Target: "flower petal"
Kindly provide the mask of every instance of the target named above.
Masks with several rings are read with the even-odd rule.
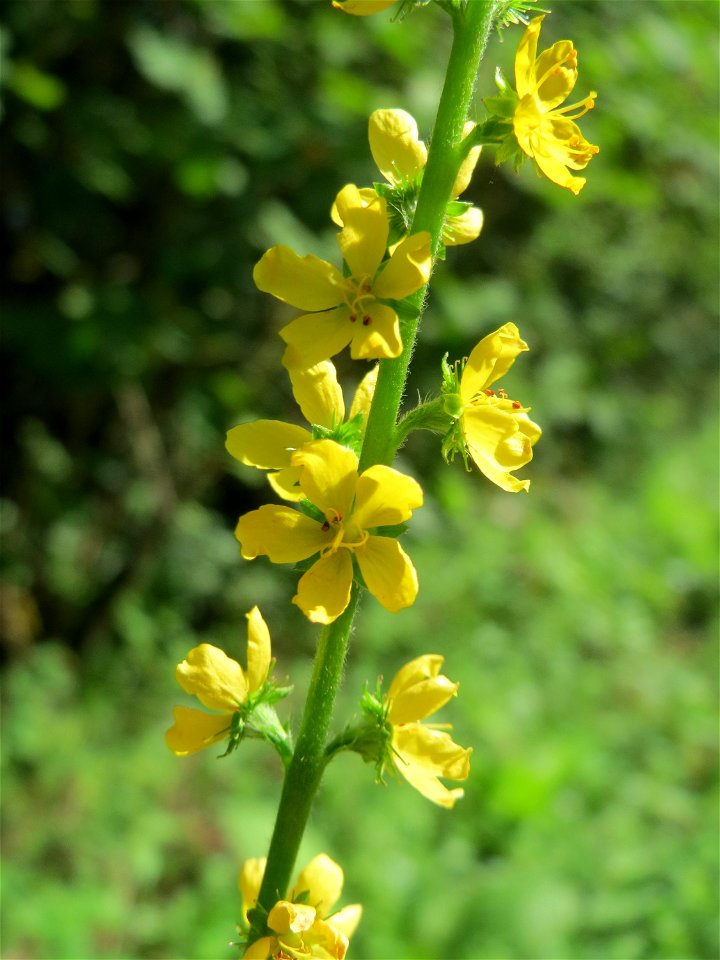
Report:
[[[227,432],[225,447],[229,453],[241,463],[263,469],[273,469],[289,466],[291,453],[312,439],[311,433],[304,428],[279,421],[269,420],[260,420],[236,426]]]
[[[319,311],[333,307],[342,302],[343,275],[333,265],[312,255],[301,257],[287,246],[279,245],[268,249],[253,270],[253,278],[258,289],[269,294],[302,310]]]
[[[356,359],[374,359],[393,358],[399,356],[402,351],[402,342],[400,332],[399,320],[396,311],[384,304],[373,302],[368,305],[366,309],[367,323],[355,323],[351,345],[351,358]]]
[[[509,471],[518,469],[532,460],[532,444],[529,437],[522,433],[517,418],[497,405],[484,404],[479,406],[466,408],[462,418],[463,431],[470,455],[483,474],[490,480],[508,492],[518,492],[529,488],[530,480],[517,480]]]
[[[418,593],[418,584],[416,571],[410,559],[396,540],[388,537],[370,536],[365,544],[355,550],[362,575],[368,589],[387,610],[394,612],[413,604]]]
[[[296,502],[302,499],[304,495],[299,485],[300,469],[291,465],[276,472],[271,472],[267,474],[267,478],[273,490],[282,498],[287,500]]]
[[[362,906],[359,904],[352,904],[344,907],[328,918],[328,922],[333,927],[341,931],[348,940],[354,933],[359,923],[362,916]]]
[[[263,879],[266,866],[266,858],[250,858],[244,862],[238,877],[238,884],[242,898],[243,906],[243,914],[247,918],[247,912],[256,905]]]
[[[185,692],[198,698],[202,704],[210,709],[233,712],[247,699],[248,687],[247,680],[239,663],[229,657],[220,649],[210,644],[204,643],[190,650],[184,661],[176,667],[176,679]]]
[[[577,56],[572,42],[568,40],[562,40],[555,43],[538,57],[535,64],[535,73],[538,84],[537,95],[540,100],[545,111],[550,111],[563,102],[573,90],[578,76],[577,63]]]
[[[482,145],[478,145],[471,148],[461,165],[455,179],[452,190],[451,197],[456,198],[462,194],[469,186],[482,149]],[[464,127],[463,140],[474,130],[475,124],[471,121],[467,121]]]
[[[402,724],[421,720],[440,709],[456,694],[459,684],[453,682],[439,672],[443,662],[443,657],[438,655],[423,655],[406,664],[395,676],[387,694],[388,718],[392,724]]]
[[[315,920],[316,912],[313,907],[305,904],[297,904],[284,900],[277,902],[268,914],[267,923],[269,928],[280,935],[292,933],[301,933],[311,928]]]
[[[422,231],[405,238],[398,244],[373,286],[373,294],[379,298],[401,300],[420,288],[429,280],[431,269],[430,234],[426,231]]]
[[[337,377],[334,365],[327,359],[308,368],[290,368],[289,373],[295,398],[306,420],[311,424],[316,424],[331,428],[342,423],[345,415],[344,399]]]
[[[416,480],[390,467],[383,465],[375,465],[363,472],[358,479],[353,519],[361,529],[402,523],[410,518],[413,510],[423,505],[423,491]]]
[[[355,331],[350,319],[349,307],[343,305],[334,309],[322,312],[301,315],[280,330],[280,336],[288,345],[282,357],[282,364],[289,369],[296,367],[310,367],[340,352],[350,341]]]
[[[469,760],[472,750],[463,748],[453,742],[449,734],[420,723],[410,723],[394,727],[392,743],[395,766],[410,784],[431,801],[447,808],[454,806],[455,801],[465,794],[461,787],[450,790],[436,779],[441,776],[457,780],[465,780],[469,773]]]
[[[377,166],[387,181],[394,185],[414,180],[427,163],[427,148],[419,138],[417,123],[409,113],[400,109],[381,109],[373,112],[369,120],[369,140],[371,153]]]
[[[446,217],[443,227],[442,236],[443,242],[448,246],[462,245],[473,241],[480,235],[484,221],[483,211],[475,207],[471,207],[462,214]]]
[[[221,716],[208,714],[192,708],[178,706],[173,709],[175,724],[165,733],[165,741],[170,750],[178,756],[186,756],[197,752],[225,738],[229,731],[231,723],[231,715],[225,714]]]
[[[247,680],[249,691],[253,692],[260,689],[267,679],[271,663],[271,640],[268,628],[257,605],[246,615],[248,622],[247,659],[248,663]]]
[[[342,868],[338,864],[325,854],[320,854],[314,858],[299,874],[293,888],[290,898],[297,901],[304,892],[308,896],[302,900],[316,908],[318,916],[322,918],[328,917],[335,903],[339,900],[342,890],[344,879]]]
[[[234,535],[240,541],[242,554],[245,559],[253,559],[258,556],[266,554],[273,563],[292,563],[306,559],[319,551],[332,538],[332,534],[323,531],[320,523],[291,508],[273,505],[266,505],[239,518]]]
[[[539,16],[530,21],[520,41],[515,59],[515,84],[518,97],[521,98],[530,93],[534,92],[536,85],[535,63],[536,61],[538,40],[544,16]]]
[[[276,937],[262,937],[247,947],[243,955],[243,960],[268,960],[269,957],[276,957],[279,946]]]
[[[353,451],[331,440],[317,440],[307,444],[293,456],[293,466],[302,467],[300,485],[306,497],[323,512],[331,524],[350,516],[356,488],[358,459]]]
[[[460,386],[460,395],[464,404],[468,404],[476,396],[505,374],[512,365],[518,354],[529,349],[527,345],[520,337],[518,327],[513,323],[507,323],[481,340],[470,354],[463,371]]]
[[[393,4],[396,0],[333,0],[332,6],[354,16],[365,16],[380,12],[386,9]]]
[[[343,257],[347,263],[354,278],[373,278],[385,254],[389,230],[386,201],[377,195],[371,202],[353,185],[348,185],[343,190],[336,201],[344,226],[337,238]]]
[[[356,389],[350,410],[348,419],[353,419],[357,414],[362,412],[365,416],[366,421],[369,414],[370,408],[374,394],[379,368],[379,364],[375,364],[363,378]]]
[[[312,622],[326,624],[333,622],[345,609],[349,602],[353,578],[352,563],[349,551],[345,549],[340,550],[321,558],[303,575],[298,584],[297,593],[292,600]]]

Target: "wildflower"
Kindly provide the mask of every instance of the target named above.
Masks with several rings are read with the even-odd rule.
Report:
[[[394,250],[390,258],[384,262],[389,230],[386,201],[379,197],[367,198],[352,184],[341,191],[345,225],[338,235],[338,243],[349,270],[348,276],[329,263],[311,255],[301,257],[284,245],[275,246],[266,252],[254,268],[253,277],[258,288],[300,309],[311,311],[295,319],[279,332],[288,345],[282,359],[286,367],[309,367],[336,354],[349,344],[353,360],[399,357],[403,348],[397,311],[388,301],[402,300],[428,282],[431,267],[430,235],[423,232],[405,238]]]
[[[267,925],[272,932],[249,946],[244,953],[244,958],[263,960],[267,958],[336,958],[340,960],[346,956],[349,940],[361,919],[362,907],[358,904],[353,904],[331,913],[341,894],[344,878],[342,868],[325,854],[319,854],[299,874],[288,899],[278,901],[268,913]],[[239,885],[243,901],[243,915],[247,927],[248,913],[256,905],[266,865],[265,857],[245,861],[239,876]]]
[[[396,0],[333,0],[332,6],[354,16],[367,16],[385,10],[393,4]]]
[[[371,532],[373,528],[403,524],[423,502],[422,490],[415,480],[387,466],[375,464],[358,476],[358,458],[353,451],[330,440],[317,440],[306,444],[292,455],[290,464],[301,468],[299,483],[302,493],[313,506],[315,518],[285,506],[267,505],[240,517],[235,532],[246,560],[265,554],[274,563],[297,563],[319,554],[318,558],[302,576],[293,600],[311,621],[326,624],[335,620],[348,606],[354,576],[353,563],[355,558],[366,587],[386,609],[393,612],[413,604],[418,590],[416,571],[395,537]]]
[[[597,94],[592,92],[582,100],[565,107],[559,107],[572,91],[577,79],[577,52],[570,40],[558,41],[537,57],[537,46],[543,15],[531,20],[520,42],[515,61],[516,90],[519,101],[515,109],[512,122],[516,139],[522,151],[534,160],[543,174],[553,182],[578,194],[586,182],[585,178],[572,176],[569,170],[582,170],[600,149],[587,141],[573,121],[593,108]]]
[[[458,382],[458,363],[452,368],[445,364],[443,390],[446,411],[455,419],[443,442],[443,455],[450,461],[459,450],[467,463],[468,452],[483,474],[496,485],[509,492],[528,491],[530,480],[517,480],[511,473],[532,460],[532,447],[541,435],[541,430],[527,415],[530,409],[516,400],[511,400],[503,389],[492,390],[490,386],[506,373],[519,353],[528,349],[515,324],[508,323],[482,339],[461,367],[461,374]]]
[[[469,760],[472,750],[463,748],[454,743],[448,731],[452,726],[445,724],[425,724],[420,722],[441,708],[457,693],[458,685],[440,673],[443,656],[428,654],[412,660],[397,673],[391,684],[384,702],[384,716],[391,729],[391,758],[396,768],[408,782],[424,796],[440,806],[450,808],[465,794],[462,788],[448,789],[438,778],[443,777],[455,780],[465,780],[469,773]]]
[[[399,211],[404,223],[402,233],[406,233],[413,216],[419,188],[427,159],[427,147],[419,137],[417,123],[409,113],[400,109],[379,109],[371,114],[369,122],[369,139],[371,152],[377,166],[392,188],[387,196],[391,211]],[[471,148],[461,165],[454,182],[441,236],[445,245],[457,245],[467,243],[477,238],[483,225],[483,212],[467,203],[460,203],[456,199],[468,188],[481,151],[481,145]],[[465,124],[464,135],[468,135],[476,126],[470,121]]]
[[[178,756],[187,756],[228,737],[232,740],[230,750],[239,742],[245,717],[260,698],[256,696],[265,687],[271,666],[271,645],[269,631],[259,609],[256,605],[247,615],[248,625],[248,666],[247,671],[217,647],[204,643],[192,649],[176,669],[176,679],[185,692],[195,696],[207,709],[221,711],[219,715],[181,706],[175,707],[173,711],[175,723],[165,734],[166,744]]]
[[[275,471],[268,474],[268,479],[277,494],[287,500],[299,500],[303,495],[298,485],[301,468],[290,464],[293,452],[319,436],[337,441],[351,447],[360,446],[377,376],[377,364],[362,380],[355,393],[348,419],[346,424],[344,399],[332,361],[323,361],[308,369],[291,368],[289,372],[295,398],[312,430],[279,421],[260,420],[234,427],[227,433],[226,446],[229,453],[241,463],[261,469]]]

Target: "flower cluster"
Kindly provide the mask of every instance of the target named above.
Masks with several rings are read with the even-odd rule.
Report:
[[[361,918],[362,910],[360,904],[352,904],[332,913],[342,891],[344,876],[341,867],[324,853],[313,859],[299,874],[287,899],[279,900],[269,912],[267,919],[268,935],[257,940],[246,949],[243,956],[247,960],[322,958],[343,959],[347,952],[349,941]],[[256,906],[266,864],[265,858],[254,858],[244,863],[239,876],[239,884],[243,907],[243,922],[239,928],[245,934],[249,928],[249,914]]]

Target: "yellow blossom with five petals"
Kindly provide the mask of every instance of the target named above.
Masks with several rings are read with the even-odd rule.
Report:
[[[558,41],[538,56],[537,48],[543,15],[530,20],[519,45],[515,61],[516,88],[519,101],[513,114],[513,128],[520,148],[535,161],[543,174],[553,182],[577,195],[586,183],[585,178],[572,176],[569,170],[583,170],[599,149],[584,138],[574,120],[593,108],[597,94],[593,92],[579,102],[560,108],[575,86],[578,74],[577,52],[570,40]]]
[[[446,410],[454,417],[462,434],[458,437],[455,425],[443,441],[443,451],[447,459],[451,459],[457,449],[466,450],[484,475],[495,484],[509,492],[528,491],[530,480],[519,480],[511,474],[532,460],[532,448],[541,435],[541,428],[526,416],[531,409],[510,398],[503,389],[494,390],[490,387],[509,370],[518,354],[529,349],[514,323],[507,323],[483,339],[473,350],[464,364],[458,386],[456,373],[451,375],[451,382],[443,387]]]
[[[261,938],[247,948],[243,956],[247,960],[265,960],[269,958],[331,958],[343,960],[347,952],[349,940],[360,921],[363,908],[357,903],[332,912],[341,894],[344,881],[343,871],[340,866],[324,853],[313,859],[299,874],[287,900],[279,900],[269,912],[267,924],[273,934]],[[239,885],[243,902],[243,914],[247,924],[248,912],[256,905],[266,865],[266,858],[254,858],[245,862],[240,872]]]
[[[292,320],[279,333],[288,345],[281,361],[287,367],[309,367],[338,353],[349,344],[352,359],[393,358],[399,356],[403,348],[397,311],[387,301],[401,301],[427,283],[431,271],[430,234],[423,232],[407,237],[395,248],[389,259],[385,260],[389,229],[386,200],[377,196],[368,199],[353,185],[347,185],[336,200],[344,210],[343,228],[338,235],[338,243],[349,272],[347,277],[333,265],[312,255],[301,257],[282,244],[268,250],[254,268],[253,277],[258,289],[302,310],[312,311]]]
[[[424,796],[440,806],[450,808],[465,794],[462,788],[449,789],[437,778],[442,777],[454,780],[465,780],[469,773],[469,759],[472,751],[454,743],[449,733],[451,725],[429,724],[420,722],[442,707],[455,695],[459,686],[440,673],[443,656],[429,654],[418,657],[404,666],[395,676],[388,691],[385,702],[387,720],[392,728],[392,759],[396,768],[408,782]]]
[[[173,709],[175,723],[165,734],[167,746],[178,756],[189,755],[224,739],[231,734],[233,717],[253,693],[262,689],[267,680],[271,665],[271,643],[268,629],[259,609],[256,605],[248,614],[247,652],[248,666],[246,672],[239,663],[211,644],[204,643],[192,649],[176,669],[176,679],[185,692],[195,696],[207,708],[221,714],[208,714],[196,709],[179,706]]]
[[[233,457],[243,464],[270,471],[268,479],[277,494],[287,500],[299,500],[303,495],[299,487],[300,466],[291,466],[291,459],[294,452],[313,440],[313,434],[309,429],[275,420],[259,420],[233,427],[226,436],[226,448]],[[291,368],[289,372],[294,396],[306,420],[312,425],[333,432],[343,427],[345,419],[345,405],[342,390],[338,382],[335,368],[331,361],[324,361],[309,368]],[[355,392],[347,421],[352,421],[360,414],[367,418],[377,377],[377,364],[364,377]],[[364,432],[364,424],[357,429],[357,440],[361,439]]]
[[[415,480],[386,465],[374,465],[358,475],[358,459],[353,451],[330,440],[318,440],[307,444],[293,454],[291,464],[301,468],[299,484],[303,494],[321,514],[322,521],[285,506],[267,505],[240,517],[235,532],[246,560],[265,554],[274,563],[297,563],[318,554],[318,558],[301,578],[294,601],[311,621],[324,624],[332,623],[348,606],[354,576],[353,561],[355,557],[367,588],[387,610],[394,612],[413,604],[418,588],[416,570],[395,537],[372,533],[373,528],[403,524],[423,502],[422,490]]]

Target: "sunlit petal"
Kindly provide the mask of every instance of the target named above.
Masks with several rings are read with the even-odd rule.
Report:
[[[390,467],[383,465],[376,465],[369,468],[358,478],[355,507],[353,513],[354,520],[362,529],[402,523],[410,518],[413,510],[423,505],[423,491],[419,484],[412,478]]]
[[[336,552],[321,558],[303,575],[298,584],[297,593],[292,600],[312,622],[326,624],[333,622],[345,609],[349,602],[353,578],[352,565],[349,550],[341,549]]]
[[[289,369],[293,367],[310,367],[340,352],[350,341],[355,331],[350,319],[349,307],[343,306],[323,312],[301,315],[280,330],[280,335],[287,345],[282,358],[283,365]]]
[[[230,728],[231,715],[227,713],[221,716],[209,714],[190,708],[179,706],[173,709],[175,724],[165,733],[165,740],[168,747],[178,756],[188,756],[225,738]]]
[[[467,405],[476,395],[490,386],[507,372],[520,352],[528,350],[527,344],[521,339],[518,328],[514,323],[507,323],[481,340],[473,350],[465,365],[461,380],[460,391],[462,401]]]
[[[210,644],[204,643],[193,648],[176,668],[176,679],[185,692],[197,697],[204,706],[214,710],[233,711],[246,699],[248,691],[247,679],[239,663],[229,657],[220,649]]]
[[[305,445],[293,458],[293,465],[301,467],[300,485],[306,497],[322,511],[331,523],[347,518],[350,514],[356,489],[358,458],[353,451],[331,440],[317,440]]]
[[[260,420],[235,426],[226,435],[226,449],[235,459],[244,464],[264,469],[274,469],[289,466],[291,453],[313,438],[310,432],[304,428],[279,421],[269,420]]]
[[[354,185],[347,185],[342,192],[343,200],[338,203],[344,226],[337,239],[342,254],[350,269],[352,276],[359,279],[364,277],[373,278],[385,254],[389,229],[385,200],[377,195],[370,203]]]
[[[376,296],[385,299],[402,300],[423,286],[429,280],[431,269],[430,234],[424,230],[403,239],[395,249],[389,261],[383,268],[373,287],[373,291]]]
[[[319,854],[300,872],[294,885],[291,895],[291,900],[297,900],[302,893],[307,893],[307,898],[302,901],[316,908],[319,917],[328,917],[335,903],[339,900],[342,890],[344,879],[342,868],[338,864],[325,854]]]
[[[330,428],[343,422],[345,414],[343,394],[337,379],[335,367],[328,359],[308,368],[290,368],[289,373],[295,398],[306,420],[311,424],[317,424]]]
[[[387,610],[394,612],[414,604],[418,591],[418,583],[415,568],[397,540],[388,537],[370,536],[365,544],[356,551],[359,566],[368,589]]]
[[[351,358],[356,359],[374,359],[393,358],[399,356],[402,351],[402,343],[398,316],[394,309],[384,304],[373,302],[367,308],[367,323],[355,323],[351,345]]]
[[[287,246],[279,245],[269,249],[254,268],[253,278],[258,289],[269,294],[302,310],[319,311],[338,305],[342,300],[342,275],[334,266],[312,255],[300,256]]]
[[[291,508],[273,505],[266,505],[241,517],[236,527],[235,535],[241,544],[242,555],[246,559],[252,559],[261,555],[267,555],[274,563],[291,563],[306,559],[319,551],[332,536],[323,531],[320,523]]]
[[[267,679],[271,663],[271,640],[268,628],[257,605],[246,615],[248,622],[248,648],[247,659],[248,663],[247,678],[249,691],[253,692],[261,688]]]
[[[386,180],[394,185],[413,180],[424,167],[427,160],[427,148],[419,138],[417,123],[409,113],[400,109],[382,109],[372,112],[369,121],[369,142],[373,159]]]

